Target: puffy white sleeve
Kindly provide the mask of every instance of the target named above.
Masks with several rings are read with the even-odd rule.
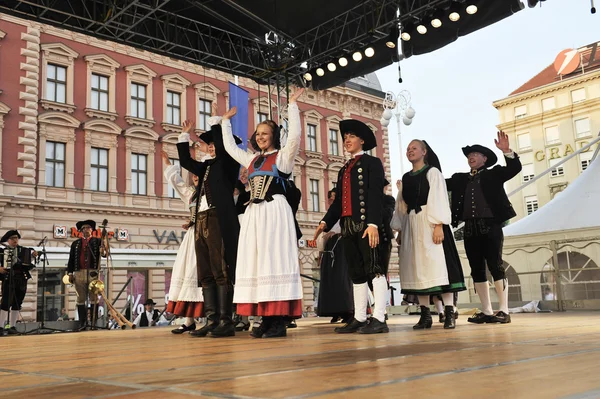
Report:
[[[407,214],[407,204],[403,201],[402,192],[402,186],[401,186],[396,199],[396,203],[395,207],[394,214],[390,223],[390,227],[394,230],[401,231],[404,225]]]
[[[170,165],[165,169],[164,174],[165,178],[171,185],[185,204],[187,205],[194,192],[194,189],[186,184],[181,176],[181,169],[179,165]]]
[[[427,177],[430,188],[427,203],[427,214],[429,222],[433,224],[444,224],[449,225],[451,222],[451,213],[447,188],[443,175],[437,168],[431,167],[427,173]]]
[[[293,170],[295,159],[299,149],[301,137],[301,125],[298,105],[295,102],[288,105],[289,129],[286,145],[278,152],[276,163],[279,170],[284,173],[291,174]]]
[[[231,121],[228,119],[223,119],[221,123],[222,128],[223,140],[224,147],[228,154],[241,165],[248,168],[255,156],[240,148],[236,145],[234,137],[233,137]]]

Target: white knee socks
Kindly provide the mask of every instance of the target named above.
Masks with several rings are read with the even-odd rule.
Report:
[[[499,299],[499,311],[503,311],[506,314],[508,314],[508,282],[505,278],[501,280],[494,281],[495,288]]]
[[[11,310],[10,317],[10,323],[11,327],[14,327],[16,325],[17,321],[19,318],[19,310]]]
[[[443,304],[442,301],[436,296],[438,295],[434,295],[432,298],[435,306],[438,313],[443,313],[444,311],[444,306],[445,300]]]
[[[2,310],[0,310],[0,329],[4,329],[8,316],[8,311]]]
[[[493,312],[490,299],[489,293],[488,282],[475,282],[474,285],[481,302],[482,308],[482,312],[486,315],[493,315]]]
[[[375,303],[375,306],[373,316],[374,317],[381,322],[385,322],[385,313],[387,297],[387,282],[385,276],[378,276],[372,280]]]
[[[366,321],[367,317],[366,311],[368,298],[367,294],[368,286],[366,282],[361,284],[353,284],[354,306],[354,317],[357,321],[362,322]]]

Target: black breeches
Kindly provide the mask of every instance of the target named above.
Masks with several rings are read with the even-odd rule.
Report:
[[[7,311],[11,309],[14,310],[21,310],[21,306],[24,300],[26,294],[27,282],[26,278],[21,278],[17,277],[12,279],[7,275],[5,279],[2,283],[2,296],[0,308],[3,310]]]
[[[502,252],[504,236],[501,225],[496,223],[489,223],[485,229],[475,229],[474,233],[469,236],[465,235],[464,244],[466,253],[471,269],[471,275],[475,283],[487,281],[486,272],[486,264],[495,282],[506,278],[505,269],[503,265]]]
[[[361,284],[373,279],[377,275],[385,275],[387,271],[387,264],[384,271],[380,258],[380,251],[379,247],[373,248],[370,247],[368,237],[362,238],[365,228],[358,232],[343,234],[342,241],[351,280],[355,284]]]

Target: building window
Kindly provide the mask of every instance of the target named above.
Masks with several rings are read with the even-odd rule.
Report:
[[[332,189],[335,189],[337,186],[337,181],[332,181]]]
[[[515,107],[515,119],[519,119],[524,117],[527,116],[527,109],[526,105],[520,105],[522,106]]]
[[[209,119],[211,116],[211,101],[199,99],[199,128],[207,132],[210,128],[209,123]]]
[[[532,148],[531,145],[531,138],[529,133],[526,133],[522,134],[518,134],[517,137],[518,146],[519,150],[529,150]]]
[[[592,161],[592,158],[594,151],[588,150],[589,151],[585,152],[579,154],[580,160],[580,164],[581,170],[582,172],[588,168]]]
[[[170,182],[168,184],[168,197],[171,198],[179,198],[179,196],[178,194],[172,186]],[[170,158],[170,161],[171,165],[180,165],[180,163],[178,159]]]
[[[316,129],[316,125],[308,124],[307,127],[308,127],[307,136],[307,150],[315,152],[317,151]]]
[[[339,156],[338,139],[339,135],[337,130],[333,129],[329,129],[329,139],[331,151],[331,155]]]
[[[571,95],[572,103],[577,103],[585,100],[586,98],[585,88],[579,88],[581,89],[573,90],[571,93]]]
[[[525,206],[527,215],[529,215],[538,210],[538,201],[537,196],[533,195],[535,196],[528,196],[524,197]]]
[[[550,98],[543,99],[542,102],[542,109],[544,112],[549,111],[553,109],[555,109],[555,98],[553,97],[548,97]]]
[[[182,94],[170,91],[167,91],[166,95],[167,97],[166,106],[167,104],[167,114],[166,112],[167,123],[174,125],[181,125],[181,95]]]
[[[65,187],[65,144],[56,142],[46,141],[46,157],[45,161],[46,175],[46,185],[56,187]]]
[[[91,78],[91,108],[97,110],[104,111],[108,112],[109,106],[109,88],[108,90],[109,79],[108,77],[92,73]]]
[[[131,83],[130,87],[131,93],[130,103],[131,111],[131,116],[138,118],[145,119],[146,117],[146,86],[141,84],[135,83]]]
[[[577,138],[581,137],[585,137],[590,135],[590,123],[589,118],[585,118],[581,119],[575,120],[575,128]]]
[[[311,207],[311,211],[316,212],[320,212],[319,195],[319,181],[315,179],[310,179],[310,189]]]
[[[549,127],[545,128],[545,133],[546,143],[547,145],[560,143],[560,138],[558,126],[551,126],[553,127]]]
[[[91,190],[98,191],[108,191],[108,149],[97,148],[91,147],[91,175],[90,186]]]
[[[522,170],[523,182],[527,182],[533,179],[535,175],[534,174],[534,165],[532,164],[523,164],[522,166]]]
[[[147,155],[142,154],[131,153],[131,180],[132,194],[141,195],[146,195],[147,191]]]
[[[50,64],[48,64],[47,68],[46,91],[46,98],[47,100],[59,103],[66,103],[67,70],[66,67]]]
[[[268,120],[268,114],[259,112],[257,113],[258,123],[261,123],[267,120]]]
[[[564,169],[563,164],[551,170],[551,177],[555,177],[564,176]],[[552,167],[561,161],[561,159],[552,159],[548,161],[551,168]]]

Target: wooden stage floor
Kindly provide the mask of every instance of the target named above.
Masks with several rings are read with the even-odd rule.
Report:
[[[600,379],[597,368],[600,357],[600,312],[569,312],[561,313],[513,315],[513,323],[508,325],[469,325],[464,314],[459,317],[457,330],[447,331],[437,322],[431,330],[414,332],[411,328],[418,316],[395,316],[389,321],[391,333],[375,335],[336,335],[328,319],[314,318],[299,320],[297,329],[288,330],[288,338],[270,339],[251,339],[246,331],[231,338],[218,339],[171,335],[169,327],[118,331],[96,331],[45,335],[0,337],[0,398],[182,398],[191,397],[220,398],[455,398],[558,398],[579,399],[600,397]]]

